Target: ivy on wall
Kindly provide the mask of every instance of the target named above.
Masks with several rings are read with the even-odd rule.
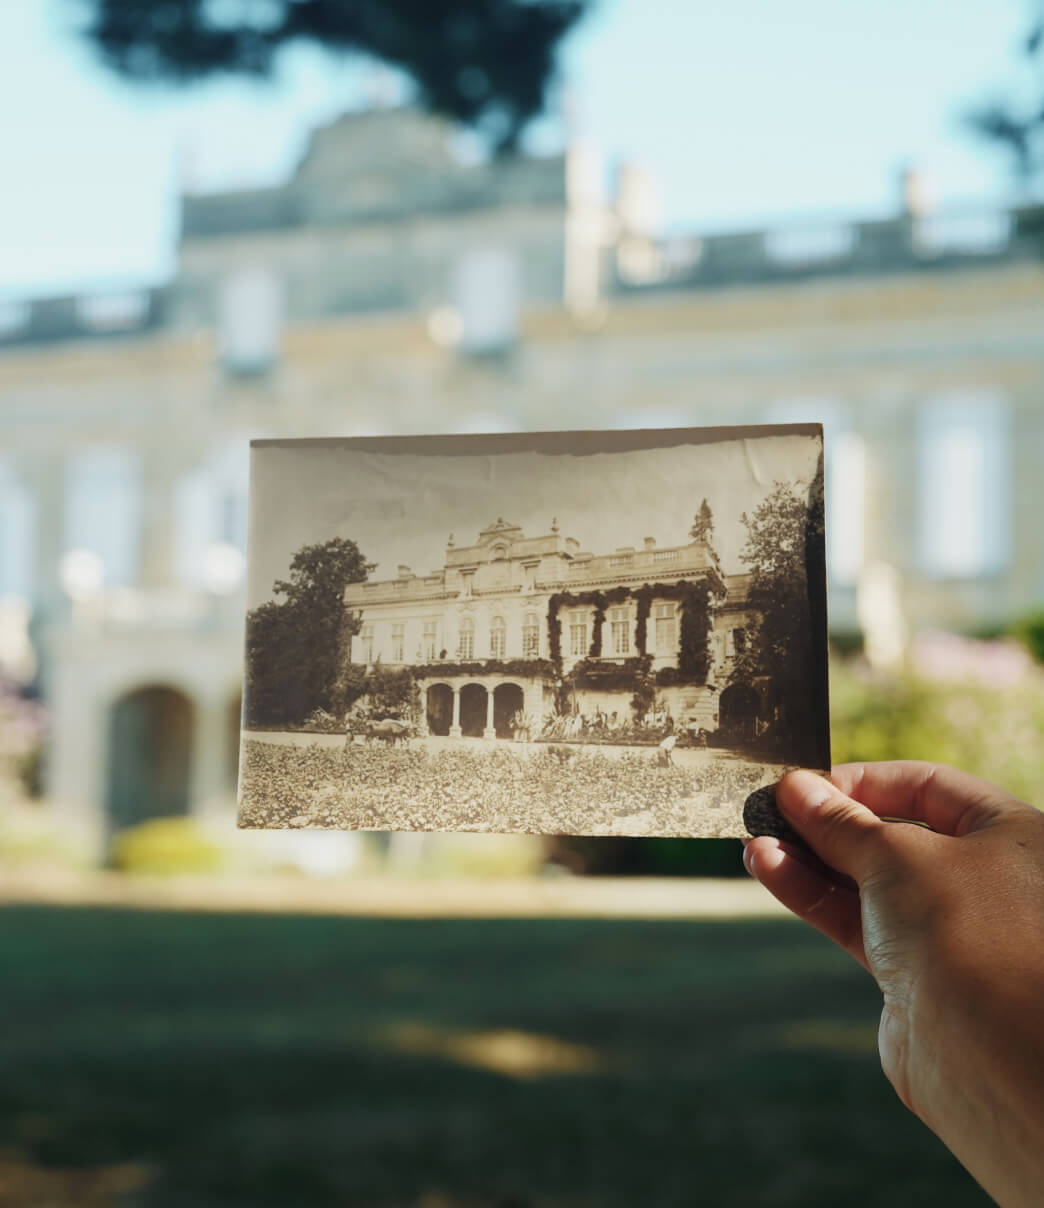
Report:
[[[718,575],[694,582],[683,580],[672,583],[646,583],[637,588],[619,587],[607,591],[561,592],[550,596],[547,615],[550,662],[557,678],[562,679],[562,632],[561,609],[571,607],[594,607],[593,631],[589,645],[588,660],[598,660],[602,653],[602,630],[607,608],[632,598],[636,601],[634,646],[640,653],[646,650],[649,617],[653,599],[673,599],[681,604],[678,649],[678,665],[669,681],[673,683],[705,683],[710,667],[711,596],[724,597],[726,588]],[[651,656],[642,653],[638,658],[607,666],[627,670],[627,674],[622,677],[620,687],[632,688],[639,673],[636,663],[642,659],[650,660],[641,674],[652,683],[650,672]],[[579,687],[593,687],[591,665],[585,660],[574,667],[568,678]]]

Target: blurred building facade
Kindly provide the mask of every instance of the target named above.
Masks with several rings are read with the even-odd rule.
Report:
[[[56,809],[95,836],[156,810],[228,811],[236,761],[248,438],[393,432],[667,426],[820,420],[826,425],[831,624],[836,631],[875,630],[875,648],[895,647],[896,631],[934,625],[968,630],[1007,620],[1044,600],[1044,475],[1044,281],[1040,208],[946,214],[905,206],[892,219],[674,239],[657,236],[653,190],[638,167],[625,167],[607,192],[598,158],[581,145],[555,157],[460,163],[442,122],[407,109],[348,115],[315,132],[297,172],[284,187],[183,198],[178,270],[171,283],[151,290],[0,303],[0,591],[8,621],[31,605],[41,680],[55,719],[48,779]]]

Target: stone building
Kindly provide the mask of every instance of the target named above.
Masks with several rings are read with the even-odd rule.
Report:
[[[575,539],[562,534],[556,518],[546,534],[528,536],[517,526],[500,518],[480,531],[474,544],[458,545],[451,534],[441,568],[423,576],[401,565],[396,578],[348,585],[345,606],[358,617],[359,629],[352,642],[352,662],[368,666],[411,667],[421,692],[422,728],[432,735],[508,738],[521,728],[539,735],[548,716],[560,710],[592,719],[597,715],[621,724],[632,720],[631,701],[641,675],[655,685],[655,708],[670,715],[680,729],[729,730],[758,711],[755,685],[728,685],[732,662],[750,623],[745,601],[746,575],[722,576],[714,549],[702,540],[661,547],[649,536],[641,549],[621,548],[605,555],[583,551]],[[689,586],[706,611],[707,658],[699,674],[686,676],[680,664],[681,618]],[[568,683],[568,701],[556,700],[556,687]]]
[[[230,815],[239,687],[248,438],[384,433],[660,426],[821,420],[826,424],[830,617],[835,631],[942,626],[968,630],[1003,623],[1044,601],[1044,476],[1044,279],[1040,266],[1041,209],[1030,206],[661,239],[644,218],[639,173],[621,173],[618,193],[606,196],[598,163],[580,146],[558,156],[462,164],[452,155],[445,125],[409,110],[347,115],[316,132],[296,174],[282,187],[183,198],[177,269],[171,281],[140,290],[0,301],[0,629],[28,613],[55,729],[46,770],[53,807],[66,825],[100,837],[118,823],[163,809]],[[0,653],[19,646],[1,633]]]

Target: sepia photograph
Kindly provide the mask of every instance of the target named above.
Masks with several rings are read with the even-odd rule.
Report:
[[[535,834],[736,837],[753,828],[743,809],[792,766],[828,768],[822,433],[817,424],[764,427],[253,442],[251,460],[244,722],[240,765],[239,826],[251,828],[522,832]]]

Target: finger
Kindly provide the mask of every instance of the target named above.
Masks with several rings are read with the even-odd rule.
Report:
[[[760,837],[748,843],[744,855],[744,862],[749,872],[788,909],[832,940],[868,969],[863,943],[859,897],[857,893],[840,885],[825,871],[813,866],[807,853],[773,838]]]
[[[877,861],[877,840],[885,824],[864,805],[845,795],[831,782],[812,772],[801,770],[786,774],[777,788],[777,802],[786,819],[825,864],[860,884]]]
[[[890,816],[924,824],[941,833],[954,836],[961,836],[983,828],[1007,812],[1026,810],[1030,808],[995,786],[949,766],[917,761],[896,761],[879,763],[841,765],[833,769],[830,779],[840,790],[880,816]]]

